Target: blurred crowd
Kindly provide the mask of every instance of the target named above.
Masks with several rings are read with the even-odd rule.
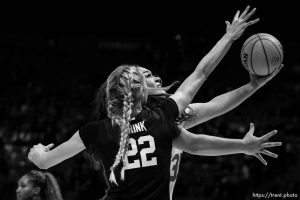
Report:
[[[293,192],[299,195],[300,181],[299,171],[300,167],[299,159],[300,147],[300,117],[296,110],[300,100],[299,63],[289,65],[282,82],[274,81],[271,86],[267,86],[233,111],[202,124],[192,129],[193,133],[202,133],[225,137],[240,138],[248,131],[250,121],[256,125],[255,135],[259,136],[276,128],[280,132],[273,139],[283,142],[283,146],[272,150],[279,155],[278,159],[266,158],[269,166],[264,166],[254,157],[239,155],[212,157],[203,157],[195,156],[184,153],[174,194],[174,199],[200,199],[204,200],[217,199],[251,199],[252,192],[263,192],[268,191],[276,193]],[[93,106],[92,101],[97,88],[102,83],[89,78],[89,74],[82,74],[79,79],[66,79],[66,82],[54,84],[56,80],[55,76],[49,77],[47,84],[41,80],[33,79],[39,73],[30,71],[30,66],[25,69],[17,66],[22,64],[16,62],[15,64],[9,63],[16,68],[7,68],[7,77],[2,76],[8,81],[1,85],[0,108],[0,195],[2,200],[10,200],[15,198],[15,193],[18,178],[23,174],[32,169],[37,168],[27,160],[27,154],[32,145],[39,143],[48,144],[53,142],[56,146],[68,139],[79,127],[92,118],[93,114]],[[84,155],[81,153],[48,170],[55,175],[61,188],[64,199],[81,200],[88,196],[92,199],[96,199],[104,194],[105,184],[102,174],[101,168],[95,168],[86,161]],[[223,83],[209,82],[203,94],[208,99],[235,88],[232,86],[224,87]],[[10,57],[10,61],[14,59],[23,60],[19,57]],[[214,89],[208,90],[212,84]],[[30,65],[30,58],[26,64]],[[2,64],[7,62],[1,60]],[[50,79],[53,84],[49,83]]]

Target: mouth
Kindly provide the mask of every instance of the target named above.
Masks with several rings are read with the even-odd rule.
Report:
[[[21,200],[22,198],[20,194],[17,194],[16,197],[17,200]]]

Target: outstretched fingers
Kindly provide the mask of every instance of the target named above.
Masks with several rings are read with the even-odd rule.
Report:
[[[240,16],[241,20],[242,19],[245,17],[249,10],[250,7],[249,4]]]
[[[263,141],[267,141],[268,139],[276,134],[277,134],[277,130],[274,130],[260,137],[261,140]]]
[[[271,147],[280,146],[282,145],[282,142],[266,142],[268,143],[264,143],[259,146],[262,148],[267,148]]]
[[[235,15],[233,20],[236,21],[240,18],[239,17],[240,11],[238,10]]]
[[[267,150],[264,149],[260,150],[259,154],[260,153],[261,153],[274,158],[278,158],[278,155]]]
[[[262,156],[258,153],[253,155],[258,159],[265,165],[267,165],[267,163]]]
[[[254,20],[252,20],[246,23],[246,25],[247,27],[256,23],[261,19],[258,18]]]
[[[246,21],[256,12],[256,8],[255,8],[253,9],[252,9],[250,13],[249,13],[242,19],[245,21]]]

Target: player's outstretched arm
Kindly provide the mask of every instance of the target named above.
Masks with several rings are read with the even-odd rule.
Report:
[[[277,75],[284,65],[282,63],[281,67],[276,70],[268,76],[264,77],[260,77],[252,75],[249,72],[250,78],[249,83],[242,86],[236,89],[218,96],[214,98],[208,102],[204,103],[194,103],[189,105],[190,108],[187,108],[186,111],[188,113],[194,114],[194,117],[189,120],[183,121],[182,126],[186,129],[191,128],[204,122],[216,117],[228,112],[233,109],[239,105],[253,94],[260,88]]]
[[[182,113],[183,111],[191,101],[194,97],[196,93],[201,86],[207,78],[224,56],[227,52],[231,46],[234,40],[238,39],[243,33],[247,27],[259,21],[259,18],[248,22],[247,21],[254,13],[256,9],[255,8],[248,13],[250,7],[248,6],[241,15],[238,10],[231,24],[227,20],[225,25],[227,25],[225,34],[217,43],[211,50],[199,63],[194,71],[181,85],[172,97],[176,101],[179,108],[179,112]]]
[[[54,145],[55,144],[50,144],[46,146],[43,145],[39,143],[38,145],[34,145],[30,150],[29,154],[28,155],[28,159],[41,169],[48,169],[48,168],[58,164],[63,161],[71,157],[72,157],[80,152],[85,149],[85,147],[79,135],[79,134],[78,130],[69,140],[61,144],[55,148],[51,150],[50,150]]]
[[[173,146],[179,149],[189,153],[197,155],[210,156],[217,156],[242,153],[249,155],[252,155],[258,158],[263,164],[267,165],[267,162],[262,158],[261,154],[263,154],[276,158],[279,156],[265,149],[271,147],[280,146],[283,144],[280,142],[267,142],[268,139],[277,133],[276,129],[266,134],[261,137],[256,137],[253,135],[254,131],[254,126],[251,122],[250,129],[247,133],[243,139],[231,139],[212,136],[200,134],[193,134],[182,128],[181,129],[181,133],[178,137],[173,140]]]

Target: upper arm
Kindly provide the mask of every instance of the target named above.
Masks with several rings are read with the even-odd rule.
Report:
[[[199,75],[199,73],[193,72],[189,77],[185,79],[185,80],[171,97],[177,104],[179,111],[179,113],[182,113],[186,107],[190,104],[195,95],[205,80],[205,76],[203,75]]]
[[[177,137],[173,139],[172,143],[174,147],[181,150],[189,153],[193,153],[194,151],[194,142],[196,138],[196,135],[188,131],[181,127],[180,128],[180,133]]]
[[[43,164],[45,168],[48,168],[57,164],[71,157],[72,157],[80,152],[85,149],[85,147],[79,135],[79,131],[77,131],[70,139],[63,143],[58,146],[50,151],[48,151],[44,161],[42,162],[45,164]]]

